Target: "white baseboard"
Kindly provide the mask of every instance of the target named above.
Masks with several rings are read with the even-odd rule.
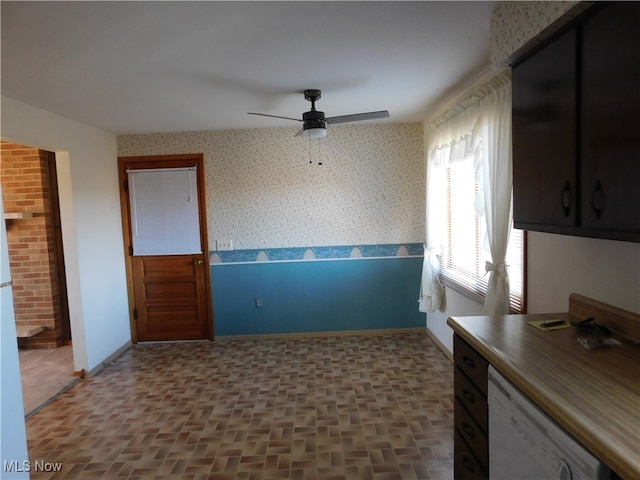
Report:
[[[102,363],[95,367],[86,374],[86,377],[92,377],[99,373],[102,369],[110,364],[118,357],[132,346],[132,342],[128,341],[105,359]]]
[[[426,332],[427,334],[430,338],[442,352],[446,355],[449,360],[453,362],[453,355],[443,343],[439,340],[435,334],[433,334],[427,327]]]

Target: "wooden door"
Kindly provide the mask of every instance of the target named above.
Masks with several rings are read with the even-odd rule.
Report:
[[[63,242],[59,195],[57,177],[57,166],[55,153],[47,151],[48,182],[50,207],[50,216],[53,228],[53,251],[55,266],[55,272],[57,284],[57,293],[60,310],[60,326],[61,330],[60,337],[61,342],[66,345],[72,343],[67,284],[66,279],[66,269],[64,255]]]
[[[182,155],[178,156],[143,157],[119,157],[119,164],[124,238],[127,255],[127,267],[133,341],[163,341],[213,339],[213,324],[205,204],[203,162],[202,155]],[[133,232],[136,227],[136,219],[132,217],[131,203],[134,196],[129,185],[128,174],[131,170],[183,169],[193,167],[196,173],[198,214],[200,237],[200,251],[184,254],[138,254],[134,248]]]
[[[200,300],[206,297],[205,266],[201,255],[180,255],[176,256],[132,256],[132,267],[135,303],[134,317],[139,341],[158,340],[187,340],[208,338],[206,303]]]

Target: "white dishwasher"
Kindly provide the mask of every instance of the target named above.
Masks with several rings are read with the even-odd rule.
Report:
[[[489,444],[489,468],[491,480],[609,480],[610,470],[529,400],[513,385],[500,374],[490,364],[488,376]]]

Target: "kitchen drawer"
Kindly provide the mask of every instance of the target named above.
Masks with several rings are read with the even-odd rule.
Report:
[[[481,431],[478,425],[462,405],[460,401],[456,399],[454,405],[454,424],[458,434],[466,441],[470,450],[474,452],[477,460],[486,472],[488,470],[489,461],[488,446],[488,439],[484,432]]]
[[[471,416],[476,422],[484,434],[486,435],[488,431],[488,417],[487,400],[468,378],[457,368],[454,371],[454,388],[455,396],[467,410]]]
[[[457,367],[467,375],[480,391],[485,398],[487,397],[488,379],[488,362],[477,352],[456,334],[454,337],[454,362]]]
[[[456,430],[455,434],[454,445],[454,476],[455,480],[488,480],[487,472],[482,467],[464,441],[459,433]]]

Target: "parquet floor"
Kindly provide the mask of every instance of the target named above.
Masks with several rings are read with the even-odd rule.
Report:
[[[31,479],[57,478],[204,479],[453,479],[453,370],[451,362],[422,331],[390,334],[230,340],[202,343],[139,344],[128,350],[100,373],[77,384],[27,420],[29,458],[53,469],[56,463],[63,467],[60,473],[31,472]]]

